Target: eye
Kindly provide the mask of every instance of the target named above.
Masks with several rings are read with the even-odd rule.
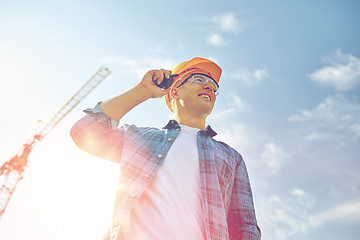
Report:
[[[200,77],[196,76],[194,78],[194,82],[198,83],[202,83],[203,81],[204,80]]]

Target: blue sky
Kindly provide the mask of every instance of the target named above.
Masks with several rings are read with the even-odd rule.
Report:
[[[171,69],[179,63],[196,56],[214,59],[223,69],[220,91],[213,113],[207,122],[218,132],[217,139],[227,142],[242,154],[247,165],[253,190],[257,216],[264,240],[336,239],[355,240],[360,234],[360,170],[359,165],[360,119],[360,2],[354,1],[240,1],[126,1],[0,1],[0,96],[2,104],[1,119],[0,164],[11,158],[34,132],[36,120],[50,117],[85,83],[100,66],[107,66],[113,73],[85,99],[41,142],[32,151],[24,179],[20,182],[0,223],[0,240],[27,239],[99,239],[109,224],[118,174],[118,165],[94,157],[78,149],[72,142],[68,133],[73,123],[83,115],[82,110],[128,89],[138,82],[147,70],[155,68]],[[162,127],[172,116],[162,99],[150,99],[125,116],[122,122],[146,126]]]

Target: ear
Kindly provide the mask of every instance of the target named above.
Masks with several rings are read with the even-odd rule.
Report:
[[[178,99],[179,95],[178,97],[178,93],[177,88],[172,88],[169,93],[170,97],[174,99]]]

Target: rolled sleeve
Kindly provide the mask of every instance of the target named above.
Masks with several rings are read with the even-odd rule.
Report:
[[[101,102],[100,102],[93,108],[89,108],[84,110],[85,113],[94,117],[95,117],[98,122],[102,122],[107,124],[109,128],[114,129],[116,129],[117,128],[119,124],[119,120],[117,120],[113,119],[105,114],[100,107]]]
[[[75,124],[70,130],[70,134],[74,142],[78,147],[87,152],[95,156],[106,159],[116,162],[120,162],[122,152],[123,134],[123,128],[117,128],[119,121],[115,120],[104,114],[100,107],[100,102],[94,108],[90,108],[85,110],[86,115],[78,121]]]

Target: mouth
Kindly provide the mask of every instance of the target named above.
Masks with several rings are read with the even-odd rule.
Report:
[[[202,94],[197,95],[209,101],[211,101],[211,96],[210,95],[205,93],[200,93]]]

